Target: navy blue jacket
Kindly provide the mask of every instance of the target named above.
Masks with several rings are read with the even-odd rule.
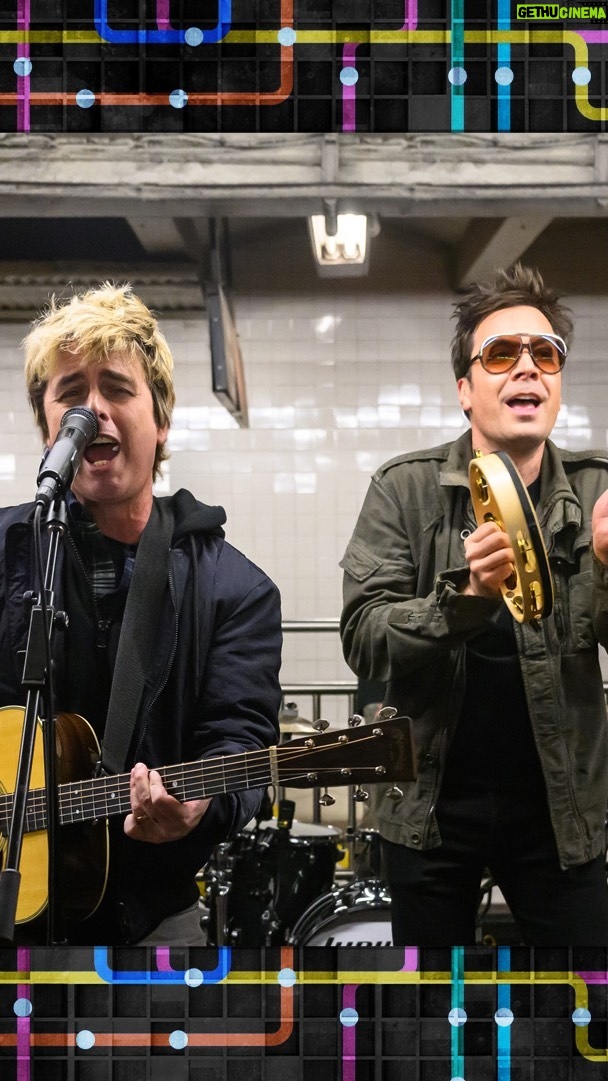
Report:
[[[126,769],[139,760],[152,767],[263,748],[278,742],[279,678],[281,643],[280,599],[277,588],[264,573],[223,538],[224,510],[199,503],[190,493],[182,489],[169,499],[175,522],[163,608]],[[258,812],[263,792],[262,788],[214,797],[200,824],[184,839],[155,846],[125,837],[121,818],[111,820],[111,859],[108,889],[98,912],[71,933],[70,942],[112,945],[139,941],[165,917],[188,906],[198,895],[194,874],[207,862],[214,845],[239,831]],[[22,594],[36,585],[33,557],[32,504],[0,511],[0,705],[24,704],[25,693],[20,681],[18,653],[25,648],[30,616]],[[66,663],[71,630],[54,638],[56,711],[84,712],[75,697]],[[65,548],[60,547],[55,585],[57,609],[64,607]],[[94,633],[94,614],[90,610],[87,619]]]

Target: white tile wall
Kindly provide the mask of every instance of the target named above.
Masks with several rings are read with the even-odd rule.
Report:
[[[435,292],[424,294],[374,293],[366,301],[346,288],[328,294],[321,283],[307,295],[236,295],[235,307],[246,373],[251,428],[242,431],[211,393],[207,324],[201,320],[167,319],[162,326],[174,351],[177,402],[163,490],[187,487],[205,502],[224,504],[228,516],[227,537],[274,578],[282,592],[285,620],[339,617],[341,576],[338,566],[372,473],[379,464],[396,453],[453,439],[464,429],[449,360],[453,296],[440,281]],[[576,321],[575,344],[564,375],[564,403],[555,434],[556,442],[571,448],[605,447],[608,429],[608,361],[605,342],[608,302],[599,296],[569,297]],[[0,503],[6,506],[32,497],[41,448],[24,397],[19,343],[26,326],[0,326],[0,368],[3,423],[0,427]],[[342,657],[336,634],[287,636],[282,674],[284,683],[352,679]],[[323,712],[344,722],[343,708],[326,699]],[[312,703],[302,698],[299,711],[308,716]]]

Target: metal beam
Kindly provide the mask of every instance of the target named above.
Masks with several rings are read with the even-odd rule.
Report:
[[[342,135],[235,135],[119,133],[99,137],[60,133],[44,135],[0,133],[0,216],[47,216],[72,214],[142,218],[206,218],[211,216],[276,217],[303,216],[322,209],[324,199],[337,199],[339,209],[360,209],[394,217],[453,216],[500,217],[606,215],[608,208],[608,134],[526,134],[525,138],[508,134]]]
[[[184,255],[184,243],[181,235],[172,219],[164,218],[136,217],[128,216],[127,222],[145,251],[154,256],[160,256],[168,254],[179,254]]]
[[[551,222],[551,216],[515,217],[494,221],[486,219],[475,219],[471,221],[461,242],[458,247],[454,264],[453,285],[455,289],[461,289],[471,282],[486,279],[498,268],[509,266],[518,260]]]

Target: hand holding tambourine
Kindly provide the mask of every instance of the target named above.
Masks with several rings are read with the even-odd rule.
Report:
[[[484,577],[488,596],[499,589],[511,613],[518,622],[534,624],[551,614],[553,603],[553,586],[547,555],[535,511],[524,482],[514,464],[506,453],[499,451],[484,455],[478,454],[469,464],[469,481],[474,512],[479,529],[469,539],[467,555],[472,565],[483,568],[483,572],[476,570],[480,592],[484,593]]]

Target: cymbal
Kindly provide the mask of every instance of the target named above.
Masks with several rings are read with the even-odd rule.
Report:
[[[306,734],[311,732],[312,728],[312,722],[300,717],[296,718],[279,716],[279,724],[280,732],[288,734]]]

